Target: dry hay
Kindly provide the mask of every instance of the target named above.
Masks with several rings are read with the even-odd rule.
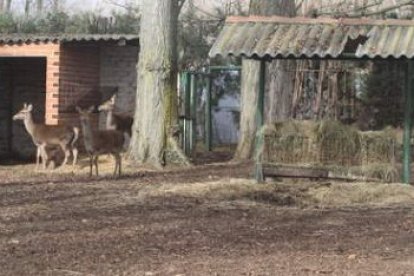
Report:
[[[360,136],[356,128],[339,123],[341,122],[330,120],[324,120],[317,124],[315,131],[316,141],[320,156],[319,163],[326,165],[332,164],[349,166],[357,162],[361,149],[361,143]]]
[[[371,131],[359,132],[362,146],[361,151],[361,164],[386,163],[395,163],[395,153],[397,146],[397,136],[395,130],[389,127],[381,131]]]
[[[398,147],[398,130],[389,127],[381,131],[358,131],[354,126],[348,126],[333,120],[326,120],[319,122],[289,120],[285,122],[280,122],[264,127],[265,144],[263,148],[263,162],[273,164],[293,164],[301,166],[324,168],[342,176],[382,179],[387,182],[393,182],[398,181],[398,172],[395,167],[395,158]]]
[[[334,183],[330,185],[320,186],[315,186],[315,188],[311,188],[307,193],[314,203],[320,206],[335,207],[341,206],[364,205],[382,205],[412,203],[414,199],[414,190],[412,186],[404,184],[391,184],[369,183]]]
[[[268,183],[257,185],[254,181],[245,179],[221,179],[208,182],[184,183],[173,185],[154,185],[148,186],[140,191],[140,196],[149,200],[154,197],[175,198],[191,198],[200,203],[207,202],[220,202],[223,204],[230,202],[249,202],[253,204],[268,204],[280,206],[290,206],[295,205],[301,207],[311,206],[326,207],[341,207],[357,205],[383,205],[412,203],[414,200],[414,190],[412,186],[403,184],[365,183],[346,183],[336,182],[330,183],[316,182],[284,182]]]
[[[278,122],[264,127],[263,130],[265,137],[264,153],[266,162],[291,164],[296,163],[308,163],[314,161],[315,150],[313,147],[314,143],[313,138],[313,130],[315,126],[315,122],[310,121],[289,120],[284,122]]]

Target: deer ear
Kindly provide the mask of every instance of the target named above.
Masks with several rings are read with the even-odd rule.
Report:
[[[116,94],[115,94],[110,98],[112,99],[110,99],[112,103],[115,103],[116,98]]]
[[[78,106],[75,107],[75,108],[78,113],[81,113],[82,111],[82,109]]]
[[[88,113],[92,113],[95,109],[95,106],[90,106],[87,111]]]
[[[27,108],[27,103],[24,103],[23,106],[25,108]]]
[[[31,104],[27,105],[27,109],[28,111],[32,111],[33,110],[33,106],[34,105]]]

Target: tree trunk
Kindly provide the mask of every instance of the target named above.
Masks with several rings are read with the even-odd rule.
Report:
[[[41,14],[43,10],[43,0],[36,0],[36,10],[37,14]]]
[[[292,117],[292,102],[295,80],[296,61],[292,60],[277,60],[270,62],[267,68],[267,80],[266,84],[267,92],[265,96],[265,122],[274,122],[288,119]]]
[[[6,12],[10,12],[11,10],[12,0],[5,0],[7,1],[6,4]]]
[[[158,167],[165,164],[165,151],[167,147],[168,136],[170,135],[171,129],[176,123],[177,116],[176,105],[176,45],[175,40],[176,36],[177,6],[177,1],[169,0],[143,0],[140,34],[140,50],[138,68],[138,86],[137,91],[133,130],[129,153],[131,159],[143,163],[147,163]]]
[[[238,161],[248,160],[252,159],[257,127],[255,122],[256,114],[259,70],[260,66],[258,61],[252,60],[248,62],[244,61],[242,67],[241,104],[242,108],[241,112],[240,131],[241,135],[234,159]],[[273,120],[283,119],[290,115],[290,110],[293,87],[292,76],[294,77],[294,72],[290,72],[289,68],[294,61],[277,60],[279,61],[272,61],[267,70],[266,87],[267,100],[266,103],[267,116],[266,121]],[[295,16],[295,0],[251,0],[250,5],[250,15],[263,15],[267,16],[274,15]]]
[[[60,0],[53,0],[52,3],[52,8],[53,12],[58,12],[60,8]]]
[[[257,97],[259,89],[259,79],[260,63],[255,60],[243,59],[242,64],[242,68],[241,85],[242,89],[241,98],[241,109],[240,111],[241,115],[240,119],[241,123],[240,126],[241,130],[240,135],[240,139],[234,158],[236,160],[244,160],[249,158],[252,154],[257,127],[256,121]]]
[[[31,1],[32,0],[25,0],[25,16],[28,17],[30,13]]]

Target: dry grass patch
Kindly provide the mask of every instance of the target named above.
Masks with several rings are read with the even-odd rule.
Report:
[[[329,207],[341,207],[359,205],[375,205],[408,204],[414,202],[414,188],[408,185],[400,184],[366,183],[330,183],[306,182],[286,183],[288,182],[276,183],[257,184],[253,181],[244,179],[223,179],[221,180],[208,182],[170,185],[148,186],[142,191],[140,196],[144,198],[159,197],[169,197],[173,198],[181,197],[197,199],[201,202],[206,201],[234,201],[238,200],[251,201],[258,203],[266,203],[281,206],[289,206],[294,205],[304,207],[308,206]]]
[[[326,206],[339,206],[362,205],[384,205],[395,204],[414,203],[414,189],[411,185],[399,184],[367,183],[335,183],[328,186],[321,186],[312,188],[307,191],[309,198],[312,198],[317,205]]]

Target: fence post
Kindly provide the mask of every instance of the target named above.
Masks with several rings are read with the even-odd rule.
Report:
[[[260,60],[259,84],[259,89],[257,99],[256,121],[257,129],[255,149],[255,178],[258,183],[264,182],[262,159],[261,155],[264,142],[264,133],[262,132],[262,128],[264,124],[264,103],[265,87],[266,75],[265,77],[266,69],[266,63],[264,60]]]
[[[205,125],[205,146],[208,151],[211,151],[212,147],[212,122],[211,101],[211,78],[210,74],[207,75],[206,92],[205,115],[205,121],[204,119]]]
[[[190,153],[190,134],[191,129],[190,110],[191,110],[190,105],[190,98],[191,100],[190,89],[191,85],[190,80],[190,73],[188,72],[184,72],[183,74],[183,78],[184,86],[183,84],[184,96],[184,123],[183,144],[184,152],[188,157]]]
[[[409,60],[408,61],[406,73],[406,81],[405,102],[404,125],[403,148],[403,183],[409,184],[411,179],[411,135],[413,107],[413,96],[412,75],[414,71],[413,68],[413,62]]]
[[[196,131],[197,123],[196,125],[197,97],[197,77],[196,73],[192,72],[191,74],[190,99],[190,118],[191,122],[190,141],[190,154],[194,154],[194,153],[196,146],[197,135]]]

